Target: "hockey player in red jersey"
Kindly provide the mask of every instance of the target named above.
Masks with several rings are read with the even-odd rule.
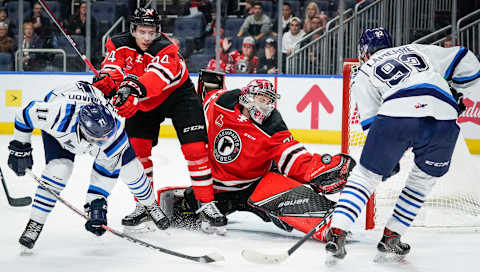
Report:
[[[226,73],[255,73],[258,65],[258,58],[255,54],[255,38],[248,36],[243,39],[242,44],[241,53],[237,50],[228,53],[228,51],[232,45],[232,43],[229,39],[225,38],[221,42],[222,51],[220,55],[220,70]],[[212,58],[207,65],[206,69],[212,71],[216,71],[216,60]]]
[[[152,147],[157,144],[160,125],[166,118],[171,118],[179,140],[181,144],[181,149],[187,162],[196,199],[201,203],[199,213],[207,225],[222,226],[226,224],[226,217],[220,214],[214,202],[210,165],[206,146],[207,138],[205,122],[201,101],[196,94],[184,60],[177,47],[165,34],[160,31],[160,19],[156,9],[137,8],[130,18],[130,31],[111,37],[106,44],[107,53],[102,65],[100,76],[95,78],[93,84],[98,88],[108,97],[113,97],[114,104],[120,115],[127,118],[125,126],[130,142],[143,165],[145,172],[153,184],[153,163],[150,158]],[[137,226],[149,219],[144,208],[137,203],[136,210],[121,221],[124,226]]]
[[[237,211],[249,211],[255,213],[265,221],[271,221],[284,230],[291,231],[293,227],[306,233],[332,212],[335,203],[324,195],[340,191],[355,163],[348,155],[340,154],[334,156],[309,153],[302,144],[295,140],[275,108],[275,103],[280,97],[269,80],[255,79],[242,89],[228,90],[223,89],[223,74],[207,71],[201,71],[199,80],[198,93],[202,96],[208,123],[209,151],[215,195],[215,199],[221,212],[227,214]],[[181,215],[197,207],[191,207],[191,190],[187,189],[182,193],[181,188],[167,188],[159,191],[159,198],[168,216],[181,225]],[[324,241],[323,233],[330,221],[326,219],[327,223],[313,236],[317,239]],[[173,197],[174,201],[167,201],[169,193]]]

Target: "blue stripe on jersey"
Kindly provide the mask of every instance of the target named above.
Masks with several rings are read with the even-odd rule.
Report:
[[[48,213],[52,210],[45,209],[38,206],[34,204],[31,205],[33,206],[31,207],[36,208],[44,212]]]
[[[366,130],[370,127],[374,120],[375,120],[376,116],[372,116],[374,117],[371,117],[361,122],[362,129],[365,131]]]
[[[349,204],[358,210],[359,213],[361,213],[361,207],[360,207],[353,202],[349,200],[345,199],[339,199],[338,202],[344,202]]]
[[[66,106],[65,115],[57,129],[57,131],[64,132],[65,132],[69,125],[75,112],[75,104],[67,104]]]
[[[15,120],[15,129],[16,129],[23,132],[29,133],[33,131],[33,129],[20,122],[17,120]]]
[[[78,114],[74,124],[71,128],[71,131],[69,132],[73,133],[76,132],[77,125],[79,120],[78,118]]]
[[[444,76],[444,79],[448,81],[452,79],[453,74],[455,70],[455,69],[464,56],[468,53],[468,49],[465,49],[467,48],[461,46],[459,50],[454,58],[452,62],[449,66]]]
[[[33,131],[33,125],[30,116],[28,112],[29,111],[32,106],[33,108],[33,106],[36,101],[31,101],[26,108],[22,111],[23,118],[27,127],[32,129]]]
[[[456,77],[452,78],[452,82],[458,84],[462,84],[470,82],[478,78],[480,78],[480,71],[479,71],[475,74],[470,76],[462,77]]]
[[[41,177],[45,180],[59,186],[63,188],[64,186],[65,188],[65,184],[63,184],[53,180],[53,179],[47,177],[43,175]]]
[[[140,188],[145,185],[146,181],[147,181],[147,177],[145,175],[145,179],[144,177],[142,184],[136,187],[129,186],[131,190],[136,190]]]
[[[395,99],[406,97],[418,96],[427,95],[432,96],[449,104],[458,111],[458,105],[456,101],[451,94],[448,93],[439,87],[428,83],[422,83],[424,84],[419,84],[403,89],[399,90],[385,99],[384,102]]]
[[[101,175],[106,177],[113,178],[118,178],[120,171],[121,170],[117,169],[112,172],[109,171],[100,165],[95,162],[93,166],[93,169]]]
[[[105,196],[103,197],[108,197],[109,195],[109,193],[103,189],[99,187],[92,185],[90,185],[88,189],[88,193],[99,194]]]
[[[126,185],[131,186],[132,186],[136,184],[142,180],[145,176],[145,175],[143,172],[141,176],[139,179],[132,183],[129,183]]]
[[[45,96],[44,101],[47,102],[48,102],[53,94],[54,94],[54,90],[52,90]]]
[[[123,131],[121,135],[108,147],[104,150],[105,154],[109,157],[117,151],[128,139],[127,135],[125,131]]]

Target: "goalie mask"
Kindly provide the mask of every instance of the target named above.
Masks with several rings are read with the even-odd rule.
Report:
[[[78,130],[80,134],[80,137],[84,139],[91,144],[102,146],[111,136],[115,134],[116,130],[116,123],[115,119],[108,109],[102,105],[93,103],[83,106],[81,109],[78,116]]]
[[[161,23],[159,14],[155,9],[149,8],[148,9],[139,7],[135,10],[133,14],[129,17],[130,27],[130,31],[131,35],[137,38],[143,38],[148,40],[152,40],[158,37],[160,34],[161,29],[160,24]],[[147,33],[137,33],[136,28],[138,26],[144,26],[155,27],[155,34]]]
[[[280,95],[276,93],[272,83],[270,81],[261,79],[257,79],[250,82],[247,86],[243,88],[241,94],[239,98],[239,103],[246,108],[250,116],[253,120],[259,124],[262,124],[265,119],[269,117],[273,110],[274,110],[276,101],[280,99]]]
[[[359,42],[358,49],[358,58],[361,64],[362,64],[368,60],[367,54],[372,54],[382,49],[389,48],[393,47],[392,39],[389,33],[385,28],[379,27],[380,28],[366,29],[362,34]]]

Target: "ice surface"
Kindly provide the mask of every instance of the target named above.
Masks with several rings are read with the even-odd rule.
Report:
[[[64,271],[68,272],[115,271],[163,271],[167,272],[178,271],[194,272],[199,271],[260,272],[351,271],[478,271],[478,257],[480,253],[480,232],[470,229],[453,229],[431,230],[418,228],[412,229],[405,235],[404,240],[412,245],[412,251],[401,264],[374,264],[373,259],[376,254],[376,244],[380,236],[380,231],[363,231],[357,225],[347,246],[347,255],[345,260],[334,267],[327,268],[324,264],[325,255],[324,245],[316,241],[308,241],[288,258],[284,263],[275,265],[260,265],[249,263],[240,256],[242,249],[247,248],[271,254],[282,253],[291,247],[303,234],[295,231],[288,233],[276,228],[273,224],[265,223],[255,216],[247,213],[235,213],[229,216],[228,234],[224,237],[208,235],[176,229],[136,235],[136,237],[159,246],[193,255],[201,255],[213,252],[221,253],[227,260],[213,264],[200,264],[170,256],[147,248],[140,247],[107,232],[103,237],[98,238],[84,230],[84,220],[59,202],[50,216],[36,245],[32,256],[20,256],[20,247],[17,241],[23,230],[30,214],[30,207],[18,208],[10,207],[7,202],[4,193],[0,190],[0,272],[11,271]],[[189,181],[185,163],[176,139],[162,139],[153,151],[155,188],[172,185],[188,185]],[[61,195],[77,207],[82,208],[85,200],[92,160],[89,156],[78,156],[76,160],[74,174]],[[0,138],[0,150],[1,166],[12,196],[17,197],[28,195],[32,196],[36,185],[28,176],[19,178],[7,167],[6,162],[8,154],[7,146],[11,136],[3,134]],[[120,180],[109,198],[108,220],[111,227],[121,230],[120,219],[134,208],[134,203],[126,186]],[[40,174],[44,166],[43,152],[40,136],[33,136],[34,158],[34,172]],[[327,152],[334,153],[339,151],[339,146],[307,145],[310,151],[323,153]],[[480,162],[480,156],[474,156],[477,166]]]

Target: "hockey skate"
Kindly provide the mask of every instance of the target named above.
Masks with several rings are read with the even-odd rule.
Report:
[[[33,248],[42,230],[43,226],[43,224],[41,224],[31,219],[28,222],[26,227],[19,240],[19,242],[21,245],[21,255],[31,255],[32,253],[31,249]]]
[[[157,229],[151,217],[148,213],[144,206],[138,202],[136,202],[136,206],[134,211],[130,214],[124,217],[121,222],[124,227],[124,230],[128,233],[138,233],[154,231]]]
[[[200,208],[195,213],[200,214],[201,224],[201,230],[206,233],[210,234],[215,233],[219,235],[225,235],[226,233],[227,218],[218,209],[214,201],[206,203],[200,203]]]
[[[374,262],[380,263],[391,262],[398,262],[404,259],[405,256],[409,253],[410,249],[409,245],[400,241],[401,235],[386,228],[385,228],[383,236],[381,240],[377,246],[378,252],[375,258],[374,257]]]
[[[336,228],[331,228],[327,231],[326,238],[327,243],[325,248],[327,252],[327,257],[325,263],[328,267],[336,264],[338,260],[343,259],[346,254],[345,245],[345,241],[347,233],[343,230]]]
[[[154,204],[147,206],[145,206],[145,209],[148,214],[159,229],[163,230],[167,229],[170,225],[170,222],[168,218],[159,206],[155,203]]]

